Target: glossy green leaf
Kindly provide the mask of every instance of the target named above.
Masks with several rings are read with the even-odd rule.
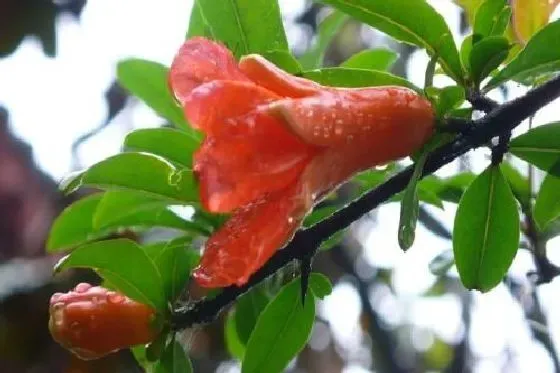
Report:
[[[328,206],[326,207],[322,207],[314,209],[311,214],[307,215],[304,220],[303,225],[305,227],[310,227],[329,217],[337,211],[340,208],[336,206]]]
[[[449,112],[459,107],[465,100],[465,92],[463,88],[459,86],[448,86],[443,88],[429,87],[425,90],[432,102],[435,102],[436,110],[437,117],[441,118]]]
[[[535,203],[534,212],[534,218],[540,231],[542,231],[546,229],[549,223],[560,217],[560,177],[549,173],[545,178],[541,186]]]
[[[202,16],[211,29],[213,37],[227,45],[234,53],[236,57],[252,53],[261,53],[271,50],[288,50],[288,45],[277,0],[197,0]]]
[[[332,284],[328,278],[324,275],[319,273],[312,273],[309,278],[309,288],[312,292],[315,297],[322,299],[331,294],[333,288]]]
[[[341,87],[365,87],[372,86],[395,85],[407,87],[419,91],[420,90],[407,80],[386,72],[362,69],[335,67],[307,71],[303,73],[303,77],[313,80],[323,85]]]
[[[187,168],[192,168],[192,154],[200,145],[199,139],[186,132],[168,128],[153,128],[149,129],[141,129],[133,131],[126,136],[123,147],[126,151],[145,152],[160,156],[177,165]]]
[[[460,48],[460,58],[465,71],[470,72],[470,55],[472,51],[473,45],[473,35],[468,35],[463,41]]]
[[[503,36],[506,31],[510,23],[512,15],[512,10],[510,6],[505,6],[500,12],[497,16],[491,31],[490,35],[495,36]]]
[[[92,220],[103,194],[99,193],[82,198],[64,209],[56,219],[51,228],[47,242],[47,250],[50,252],[65,250],[99,237],[103,233],[94,231]]]
[[[160,63],[139,59],[128,59],[118,63],[117,68],[117,77],[120,84],[134,95],[138,97],[157,113],[182,129],[190,129],[184,118],[183,110],[176,102],[169,88],[168,79],[169,69]]]
[[[461,65],[456,47],[451,33],[443,17],[435,11],[429,3],[425,1],[395,0],[389,1],[354,0],[319,0],[330,5],[350,15],[358,20],[374,27],[400,41],[416,45],[427,50],[430,55],[438,55],[440,66],[453,78],[460,83],[463,79]]]
[[[237,328],[235,322],[235,310],[229,312],[226,320],[224,330],[226,347],[231,356],[237,359],[237,360],[242,361],[245,353],[245,345],[239,340],[239,336],[237,334]]]
[[[155,365],[154,373],[192,373],[193,371],[192,365],[182,346],[176,341],[172,341],[166,348],[160,360]]]
[[[498,68],[503,61],[507,58],[510,48],[510,44],[506,37],[500,36],[489,36],[474,45],[470,54],[469,64],[471,77],[477,86],[485,78],[489,76],[491,72]]]
[[[116,239],[91,243],[79,247],[60,261],[55,268],[56,272],[75,267],[91,268],[96,271],[114,287],[131,298],[161,311],[165,310],[167,306],[161,278],[154,263],[146,254],[143,249],[134,242],[127,239]]]
[[[490,290],[500,283],[507,272],[516,254],[519,243],[519,215],[516,202],[507,182],[498,167],[491,166],[475,179],[464,194],[461,200],[455,217],[453,235],[453,246],[455,261],[461,280],[465,287],[485,292]]]
[[[242,373],[280,373],[305,345],[309,339],[315,315],[315,304],[314,299],[308,299],[303,308],[300,295],[300,278],[298,277],[282,288],[261,314],[259,318],[247,345],[242,366]]]
[[[385,71],[389,71],[398,58],[398,53],[388,49],[379,48],[377,49],[371,49],[360,51],[352,56],[339,66],[349,68],[367,69]]]
[[[308,51],[299,58],[300,62],[305,70],[309,70],[318,68],[322,66],[325,53],[332,40],[340,29],[348,19],[348,15],[337,11],[335,11],[330,14],[319,24],[315,41]]]
[[[552,169],[556,164],[560,163],[560,122],[556,122],[534,128],[522,135],[515,138],[511,141],[509,151],[518,157],[536,166],[544,171],[550,172],[560,177],[560,171],[556,168]]]
[[[164,227],[202,234],[209,234],[208,230],[203,226],[194,222],[188,221],[180,217],[170,209],[169,203],[160,199],[152,197],[144,193],[126,190],[113,190],[105,193],[98,206],[93,217],[93,227],[94,231],[104,231],[114,229],[120,227]]]
[[[275,50],[262,53],[261,55],[285,71],[291,74],[297,74],[301,73],[303,69],[301,65],[295,57],[290,53],[286,51],[282,50]]]
[[[126,189],[144,192],[154,196],[160,196],[161,198],[181,202],[197,202],[199,197],[196,184],[191,170],[177,167],[160,157],[146,153],[123,153],[108,158],[92,166],[83,173],[80,180],[80,187],[84,185],[106,189]]]
[[[212,31],[206,20],[204,18],[201,12],[200,7],[198,3],[199,0],[193,0],[193,4],[190,17],[186,38],[188,39],[197,36],[201,36],[211,38],[213,38]]]
[[[514,166],[509,163],[504,161],[500,164],[500,168],[510,187],[512,191],[516,198],[523,206],[528,207],[530,206],[530,201],[531,193],[528,179],[519,172]]]
[[[191,249],[190,245],[192,240],[190,237],[180,237],[163,244],[156,253],[148,254],[154,262],[162,279],[163,285],[166,292],[167,298],[171,302],[177,299],[184,288],[194,267],[198,264],[200,258],[198,253]]]
[[[246,345],[261,313],[268,304],[270,299],[260,287],[257,287],[252,289],[247,293],[240,297],[236,303],[235,314],[235,323],[239,340],[244,345]]]
[[[552,73],[557,73],[560,69],[560,48],[552,47],[557,44],[560,39],[560,20],[551,23],[546,26],[530,39],[528,43],[522,51],[502,70],[495,76],[494,76],[483,90],[487,91],[506,81],[510,80],[525,81],[538,79],[540,77]]]
[[[400,215],[398,233],[398,240],[400,248],[405,251],[411,247],[415,238],[415,231],[418,218],[419,205],[419,201],[417,189],[417,184],[422,174],[425,163],[428,153],[424,151],[414,166],[414,170],[406,189],[405,189],[401,203]]]
[[[473,30],[475,45],[478,40],[486,37],[492,35],[492,33],[500,14],[506,5],[506,0],[485,0],[478,9],[475,16]]]
[[[419,182],[419,189],[429,191],[436,195],[443,200],[449,202],[458,203],[465,190],[476,177],[475,175],[470,172],[464,172],[448,178],[443,179],[432,175],[428,175]]]

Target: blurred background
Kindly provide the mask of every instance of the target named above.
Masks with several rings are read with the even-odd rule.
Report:
[[[92,273],[75,271],[52,277],[52,266],[60,257],[45,254],[44,244],[52,221],[61,210],[80,195],[63,196],[56,187],[63,176],[118,152],[125,134],[133,129],[166,124],[141,102],[129,96],[115,81],[115,63],[127,57],[138,57],[169,64],[185,36],[192,2],[186,0],[0,0],[0,373],[87,372],[142,372],[129,352],[123,352],[94,363],[80,363],[54,343],[47,332],[48,300],[53,291],[66,291],[80,281],[99,281]],[[352,225],[341,244],[316,256],[314,269],[327,275],[335,285],[333,293],[321,302],[309,344],[289,368],[290,372],[352,373],[381,372],[560,372],[557,348],[560,336],[560,283],[556,281],[536,287],[527,274],[535,269],[531,254],[521,249],[505,282],[486,295],[464,290],[453,268],[448,273],[437,267],[448,263],[451,247],[450,239],[455,205],[446,203],[443,210],[423,205],[415,245],[406,255],[397,247],[398,204],[390,202]],[[336,65],[362,49],[382,46],[397,51],[401,55],[391,71],[421,86],[428,58],[425,53],[392,41],[387,36],[357,22],[346,21],[326,53],[326,65]],[[230,357],[224,338],[224,318],[207,327],[187,331],[183,334],[196,372],[239,373],[239,364]],[[287,36],[297,57],[314,45],[318,23],[328,14],[328,10],[303,0],[280,0]],[[469,30],[463,13],[451,0],[431,0],[431,4],[444,16],[459,43]],[[439,171],[440,177],[466,170],[481,171],[487,163],[489,152],[477,151]],[[558,119],[558,101],[534,117],[534,126]],[[499,102],[523,94],[526,88],[511,85],[491,96]],[[547,252],[552,263],[560,264],[560,238],[548,242]],[[442,85],[451,83],[439,76],[435,83]],[[527,173],[527,166],[519,163],[519,171]]]

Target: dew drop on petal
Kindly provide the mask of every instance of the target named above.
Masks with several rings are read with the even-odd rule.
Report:
[[[343,128],[340,126],[336,126],[335,129],[335,134],[337,135],[341,135],[343,132]]]

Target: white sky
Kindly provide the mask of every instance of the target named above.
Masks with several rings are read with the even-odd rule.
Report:
[[[131,56],[154,60],[168,64],[184,38],[191,5],[190,0],[96,0],[88,2],[79,24],[71,17],[58,18],[57,58],[51,59],[44,56],[37,40],[30,38],[24,41],[12,56],[0,60],[0,105],[8,107],[13,129],[17,135],[32,144],[37,164],[58,179],[70,171],[70,146],[79,135],[100,124],[106,115],[104,93],[114,78],[116,62]],[[427,265],[434,256],[449,247],[450,243],[440,240],[419,226],[415,246],[405,255],[397,246],[398,204],[391,204],[379,210],[375,229],[367,228],[364,236],[365,258],[371,265],[394,268],[393,281],[398,298],[381,288],[372,289],[372,300],[389,322],[403,322],[428,330],[447,341],[457,340],[462,334],[459,301],[454,298],[428,299],[418,296],[433,284],[435,278],[428,272]],[[543,348],[531,341],[519,308],[503,287],[499,287],[486,295],[474,294],[475,309],[471,337],[473,354],[483,358],[474,372],[497,372],[503,362],[498,358],[506,347],[516,352],[516,372],[552,372],[552,366]],[[134,128],[159,125],[162,121],[143,105],[136,105],[133,110],[128,110],[117,117],[117,123],[83,146],[80,156],[83,163],[89,165],[119,151],[125,133]],[[356,347],[360,345],[361,337],[357,329],[360,304],[355,289],[349,284],[342,283],[336,287],[332,295],[321,304],[321,314],[330,322],[337,340]],[[550,315],[549,320],[555,341],[560,335],[560,302],[558,298],[559,282],[539,287],[543,302]],[[457,9],[448,0],[431,0],[432,4],[445,16],[459,42]],[[410,79],[422,86],[427,56],[422,52],[416,52],[409,63]],[[289,21],[303,9],[300,0],[280,0],[285,20]],[[529,257],[521,252],[513,267],[516,277],[522,278],[532,265]],[[359,355],[349,357],[349,365],[345,372],[368,372],[368,366]],[[536,124],[558,119],[558,104],[538,113]],[[455,209],[448,204],[445,211],[434,212],[444,221],[452,222]],[[480,152],[473,156],[475,167],[480,170],[485,166],[487,153]],[[289,40],[293,44],[301,34],[287,26]],[[515,95],[523,94],[523,88],[513,87]],[[446,168],[445,174],[454,173],[454,165]],[[418,337],[414,340],[421,345],[427,339]],[[558,252],[559,240],[552,244]],[[444,80],[435,80],[441,85],[449,82]]]

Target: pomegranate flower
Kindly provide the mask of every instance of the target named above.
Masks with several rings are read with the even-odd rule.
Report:
[[[56,341],[82,359],[87,360],[99,358],[115,351],[135,345],[147,343],[153,340],[157,334],[156,328],[152,325],[155,317],[154,310],[119,293],[98,286],[94,287],[86,283],[80,283],[70,292],[53,294],[50,301],[50,313],[49,328],[53,337]]]
[[[185,115],[192,126],[205,134],[205,139],[194,155],[194,172],[198,179],[202,204],[209,212],[232,213],[231,218],[207,240],[199,268],[193,274],[199,285],[206,287],[240,286],[292,237],[304,217],[320,199],[355,173],[408,155],[422,146],[432,134],[434,114],[430,103],[410,89],[390,86],[353,89],[326,87],[305,79],[291,76],[259,55],[247,55],[237,63],[230,51],[220,44],[198,36],[185,42],[174,59],[169,78],[174,95],[184,108]]]

